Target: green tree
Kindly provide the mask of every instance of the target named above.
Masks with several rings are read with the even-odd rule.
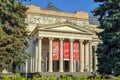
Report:
[[[0,39],[2,39],[2,37],[5,37],[5,31],[4,33],[2,27],[0,27]]]
[[[25,6],[23,6],[21,2],[17,2],[16,0],[0,0],[0,23],[1,29],[0,31],[5,33],[5,37],[1,37],[0,40],[0,67],[1,69],[6,68],[10,70],[15,70],[16,66],[20,63],[24,61],[27,55],[25,51],[25,50],[27,47],[27,39],[28,35],[27,35],[25,19],[26,17],[25,13],[27,9]]]
[[[98,72],[104,74],[112,74],[112,73],[116,75],[119,75],[120,73],[120,0],[94,0],[94,2],[96,2],[100,3],[99,7],[95,8],[93,11],[94,16],[97,16],[99,19],[100,24],[99,28],[102,29],[103,29],[103,31],[99,33],[97,33],[98,37],[102,40],[102,43],[98,44],[98,48],[96,52],[97,52],[98,58]]]

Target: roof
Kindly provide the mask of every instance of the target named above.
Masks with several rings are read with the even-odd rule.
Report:
[[[99,23],[98,19],[93,17],[89,17],[89,24],[99,25]]]
[[[53,3],[49,3],[45,8],[45,10],[49,10],[58,11],[63,11],[61,10],[54,5]]]

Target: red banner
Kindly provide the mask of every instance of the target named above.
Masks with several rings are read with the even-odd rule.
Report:
[[[64,49],[63,47],[64,51],[64,60],[69,60],[70,54],[70,43],[68,42],[64,42]]]
[[[52,59],[55,60],[59,60],[59,41],[53,41],[53,47],[52,45],[53,51],[53,55]]]
[[[74,60],[79,60],[79,43],[75,42],[77,43],[74,43],[73,48],[74,52],[73,50],[74,54]]]

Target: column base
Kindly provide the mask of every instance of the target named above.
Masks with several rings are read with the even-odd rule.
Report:
[[[65,72],[63,70],[59,70],[59,72]]]
[[[41,72],[43,71],[39,71],[37,72]]]
[[[54,72],[52,70],[48,70],[48,72]]]
[[[79,72],[84,72],[84,70],[80,70]]]
[[[93,72],[93,69],[90,69],[89,72]]]
[[[68,71],[71,72],[75,72],[72,70]]]

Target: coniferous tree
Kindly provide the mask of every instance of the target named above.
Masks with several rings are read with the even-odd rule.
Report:
[[[5,36],[0,38],[0,69],[6,68],[12,70],[10,69],[15,70],[15,68],[20,62],[24,61],[24,58],[25,60],[27,54],[26,54],[25,50],[27,47],[27,36],[28,38],[27,34],[25,21],[25,17],[26,17],[25,13],[27,9],[26,7],[21,4],[23,3],[18,2],[15,0],[0,0],[0,22],[1,32],[4,32],[5,34]]]
[[[96,2],[100,3],[99,7],[95,8],[93,11],[94,16],[97,16],[99,19],[100,24],[99,28],[103,29],[103,31],[99,33],[97,33],[99,38],[102,40],[102,43],[98,44],[98,48],[96,52],[97,52],[98,60],[98,72],[104,74],[112,74],[119,75],[120,73],[120,0],[93,0]]]

